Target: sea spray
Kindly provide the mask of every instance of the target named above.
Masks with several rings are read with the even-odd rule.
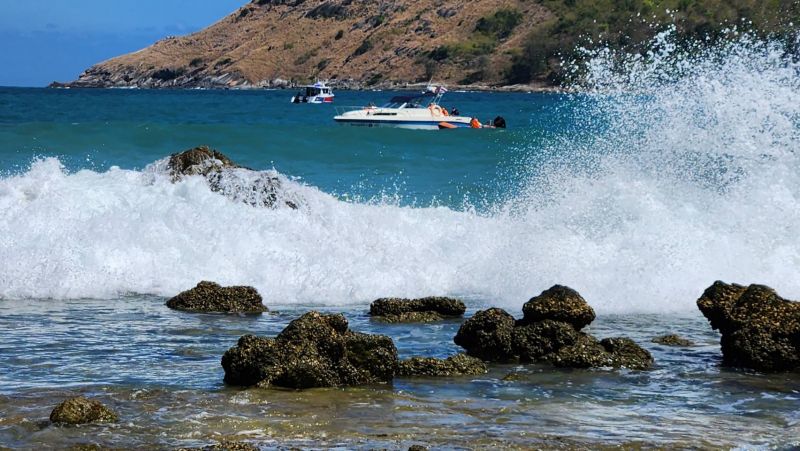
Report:
[[[383,296],[467,295],[470,306],[497,305],[517,310],[527,298],[558,282],[579,290],[599,313],[693,311],[695,298],[714,280],[767,283],[790,297],[800,297],[800,280],[796,276],[800,258],[800,181],[797,157],[800,128],[800,80],[794,60],[779,43],[745,35],[707,47],[673,45],[674,34],[667,32],[654,39],[650,55],[634,56],[605,49],[589,54],[580,93],[568,96],[562,109],[572,123],[568,131],[552,131],[546,144],[529,144],[528,176],[512,198],[482,213],[438,207],[401,207],[396,202],[376,203],[347,202],[284,177],[283,185],[305,201],[303,209],[264,209],[233,201],[210,190],[202,177],[189,177],[177,183],[151,173],[119,169],[67,172],[54,157],[37,161],[25,172],[0,179],[0,298],[100,298],[132,293],[152,293],[169,297],[207,278],[225,285],[244,284],[257,286],[267,302],[336,305],[364,303]]]

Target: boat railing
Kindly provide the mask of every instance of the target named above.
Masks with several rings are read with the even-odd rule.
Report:
[[[376,107],[366,106],[335,106],[334,108],[338,115],[340,115],[344,114],[348,112],[355,111],[366,110],[371,108],[375,108]]]

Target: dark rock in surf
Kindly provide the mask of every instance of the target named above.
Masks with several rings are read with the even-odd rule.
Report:
[[[724,366],[750,368],[763,371],[790,371],[800,369],[800,303],[781,298],[772,288],[762,285],[744,286],[717,281],[704,292],[697,302],[698,308],[709,321],[713,329],[719,330],[721,334],[721,348]]]
[[[588,325],[595,319],[595,312],[577,291],[565,286],[556,285],[536,296],[523,305],[523,322],[528,324],[546,320],[551,320],[563,322],[573,325],[575,329],[579,330]]]
[[[466,309],[465,303],[457,299],[446,297],[426,297],[418,299],[386,298],[375,300],[370,306],[370,315],[379,320],[391,323],[408,322],[433,322],[451,318],[462,317]]]
[[[420,357],[415,357],[400,361],[397,374],[398,377],[442,377],[485,374],[487,371],[487,365],[480,359],[460,353],[453,356],[443,359]]]
[[[185,176],[197,175],[206,176],[210,174],[219,172],[227,168],[242,168],[229,158],[220,152],[205,146],[200,146],[195,148],[170,155],[167,167],[174,182]]]
[[[581,334],[578,340],[572,345],[562,348],[546,358],[557,367],[584,368],[609,367],[617,368],[622,367],[635,370],[647,370],[653,365],[654,361],[650,353],[628,338],[607,338],[600,341],[587,334]]]
[[[299,200],[287,194],[276,171],[256,171],[240,166],[223,154],[206,146],[201,146],[171,155],[166,165],[169,174],[173,182],[177,182],[187,176],[201,176],[205,178],[210,189],[236,201],[242,202],[252,206],[274,208],[284,205],[296,210]]]
[[[265,338],[247,335],[240,338],[237,345],[226,352],[221,362],[225,372],[225,382],[233,385],[266,387],[273,386],[301,389],[317,387],[332,387],[360,385],[391,382],[398,368],[397,350],[391,338],[385,336],[364,334],[348,330],[348,322],[342,314],[327,315],[312,311],[291,322],[276,338]]]
[[[202,281],[193,288],[183,292],[168,300],[166,306],[172,309],[192,312],[215,313],[238,313],[255,314],[262,313],[268,310],[262,303],[262,298],[255,288],[247,286],[239,286],[223,287],[216,283],[207,281]]]
[[[469,355],[488,361],[499,362],[512,362],[518,360],[513,350],[512,339],[515,322],[514,318],[501,308],[489,308],[491,309],[476,312],[473,316],[463,323],[454,338],[454,342],[465,349]]]
[[[623,367],[639,370],[652,367],[653,359],[649,352],[627,338],[608,338],[601,341],[580,331],[596,317],[594,311],[576,291],[567,287],[556,285],[533,298],[523,306],[524,318],[518,321],[502,309],[494,308],[478,312],[463,324],[454,338],[455,343],[465,348],[469,355],[493,362],[547,362],[556,366],[584,368],[597,367]]]
[[[567,323],[549,320],[526,324],[519,324],[513,329],[512,338],[513,360],[523,362],[535,362],[549,359],[550,355],[567,346],[575,344],[583,334],[578,331],[571,325]]]
[[[652,339],[651,342],[662,345],[666,346],[683,347],[687,347],[695,345],[693,342],[687,339],[675,334],[666,334],[668,335],[659,336]]]
[[[96,400],[91,400],[81,396],[77,397],[69,398],[54,408],[49,417],[51,422],[58,424],[66,424],[71,425],[84,424],[96,422],[100,423],[117,422],[118,418],[117,414]]]

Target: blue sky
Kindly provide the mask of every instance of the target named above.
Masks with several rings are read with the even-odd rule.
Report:
[[[249,0],[0,0],[0,55],[3,60],[0,66],[0,86],[44,86],[53,81],[69,81],[94,63],[145,47],[166,36],[187,34],[206,27],[245,4]]]

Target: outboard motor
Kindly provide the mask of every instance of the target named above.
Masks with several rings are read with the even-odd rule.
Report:
[[[504,118],[500,116],[498,116],[493,120],[492,125],[496,128],[500,128],[505,129],[506,127],[506,122]]]

